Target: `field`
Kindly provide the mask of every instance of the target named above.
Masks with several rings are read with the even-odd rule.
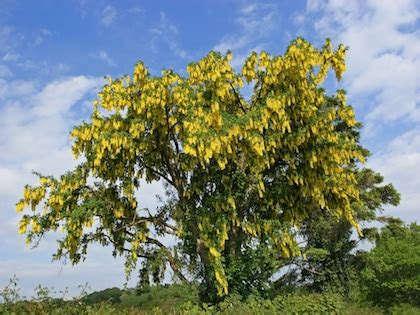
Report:
[[[198,297],[198,289],[194,286],[168,285],[152,287],[140,293],[134,289],[126,290],[121,290],[117,288],[112,288],[90,294],[70,300],[55,299],[47,296],[42,288],[38,291],[38,297],[31,300],[22,301],[15,296],[13,301],[13,292],[9,291],[8,302],[0,303],[0,314],[7,314],[148,314],[289,314],[347,314],[351,315],[376,314],[420,314],[420,309],[407,305],[401,305],[386,309],[360,304],[355,301],[344,300],[340,295],[326,293],[322,294],[307,293],[303,292],[290,294],[280,294],[268,299],[263,299],[252,296],[242,301],[239,296],[232,296],[216,306],[200,305]],[[3,300],[5,292],[3,289]]]

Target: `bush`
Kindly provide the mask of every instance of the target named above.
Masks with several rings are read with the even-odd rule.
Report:
[[[343,313],[344,307],[345,309],[345,304],[342,297],[338,295],[330,293],[318,294],[311,293],[313,294],[295,294],[281,295],[273,299],[278,306],[278,308],[281,312],[285,314],[338,314]]]
[[[157,307],[161,308],[163,311],[168,312],[175,309],[179,309],[181,305],[189,302],[192,305],[199,305],[198,296],[198,288],[194,285],[186,285],[172,284],[174,285],[162,286],[160,285],[146,288],[137,294],[129,294],[121,296],[121,304],[125,306],[134,306],[149,312],[153,310]]]
[[[93,304],[103,302],[109,302],[113,304],[121,302],[121,298],[122,292],[119,288],[114,287],[114,288],[105,289],[105,290],[97,292],[94,292],[86,296],[81,300],[87,304]]]
[[[416,315],[420,314],[420,308],[414,306],[409,304],[403,303],[404,304],[399,304],[392,307],[388,310],[390,314],[401,315]]]
[[[183,305],[179,310],[181,314],[210,314],[231,315],[239,314],[243,315],[274,314],[340,314],[344,313],[345,303],[339,295],[331,294],[289,294],[277,296],[274,300],[263,299],[255,296],[249,296],[245,301],[238,295],[234,295],[230,296],[220,303],[214,306],[209,306],[203,305],[203,307],[189,303]]]
[[[414,223],[409,226],[404,225],[397,221],[383,228],[379,237],[375,248],[366,255],[366,265],[361,274],[361,278],[367,300],[379,306],[391,307],[402,303],[406,303],[420,307],[420,226]]]

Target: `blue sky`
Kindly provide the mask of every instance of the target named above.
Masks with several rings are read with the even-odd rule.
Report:
[[[408,222],[420,219],[420,104],[420,31],[419,27],[420,5],[416,0],[345,0],[253,1],[249,0],[201,1],[106,1],[102,0],[34,1],[1,0],[0,11],[0,288],[14,274],[19,276],[23,294],[31,295],[31,290],[39,283],[61,290],[68,286],[73,293],[78,285],[88,281],[94,290],[124,283],[122,260],[114,260],[109,249],[94,248],[86,262],[74,268],[51,262],[57,235],[48,236],[36,251],[25,247],[23,238],[17,234],[18,215],[14,211],[14,204],[20,196],[24,184],[33,182],[32,169],[48,174],[58,175],[75,165],[70,152],[69,132],[75,124],[89,117],[92,101],[103,83],[103,75],[117,76],[130,73],[137,60],[142,59],[155,75],[165,67],[183,73],[188,63],[203,57],[211,48],[225,52],[228,48],[234,52],[233,66],[238,67],[249,52],[265,50],[271,53],[282,53],[293,38],[301,35],[320,47],[326,37],[330,37],[335,45],[342,43],[350,47],[347,61],[348,69],[342,82],[329,84],[330,89],[345,88],[359,120],[365,124],[362,141],[373,153],[367,164],[384,175],[387,182],[392,182],[403,195],[400,207],[386,209],[385,213],[399,216]],[[163,190],[158,183],[145,187],[139,194],[145,206],[154,206],[154,195]]]

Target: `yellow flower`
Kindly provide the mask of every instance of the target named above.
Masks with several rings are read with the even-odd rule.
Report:
[[[221,256],[220,252],[215,248],[214,247],[210,247],[209,250],[210,254],[214,257],[217,258]]]
[[[17,203],[15,208],[17,212],[22,212],[25,206],[25,202],[22,200]]]
[[[28,222],[27,218],[23,218],[20,222],[19,227],[19,234],[25,234],[27,229]]]

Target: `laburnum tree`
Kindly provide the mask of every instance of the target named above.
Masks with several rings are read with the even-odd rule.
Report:
[[[312,212],[319,209],[358,228],[350,205],[360,199],[355,168],[347,167],[364,159],[364,153],[356,137],[341,131],[340,125],[351,127],[356,125],[353,109],[346,102],[345,92],[341,90],[328,96],[322,85],[331,69],[339,81],[345,69],[345,47],[341,45],[334,51],[329,39],[320,50],[299,37],[291,43],[284,55],[272,56],[265,52],[253,53],[245,60],[241,73],[236,73],[230,64],[231,52],[224,55],[213,51],[197,62],[188,65],[186,77],[169,70],[163,71],[161,76],[152,76],[141,61],[136,64],[133,75],[111,80],[97,96],[91,119],[72,129],[73,152],[81,161],[77,167],[58,178],[40,175],[39,186],[25,186],[23,197],[17,204],[17,210],[32,209],[22,216],[19,232],[27,235],[27,242],[35,242],[48,231],[62,230],[63,238],[59,241],[55,259],[66,257],[75,264],[86,256],[89,243],[112,245],[115,255],[125,255],[127,275],[141,262],[141,283],[160,282],[168,265],[180,281],[198,280],[202,285],[202,300],[215,302],[227,294],[246,287],[261,291],[265,289],[282,258],[301,254],[294,234]],[[163,204],[155,209],[145,209],[135,193],[144,180],[148,182],[163,181],[169,196]],[[241,93],[244,83],[253,88],[252,96],[246,100]],[[171,234],[177,241],[165,242]]]
[[[312,291],[319,293],[329,291],[340,293],[347,296],[360,292],[359,287],[360,271],[363,265],[363,257],[365,252],[358,250],[360,241],[367,240],[374,241],[377,236],[377,229],[372,226],[371,222],[383,222],[384,218],[379,215],[385,205],[398,205],[401,197],[392,184],[384,184],[382,176],[370,169],[364,168],[356,172],[360,198],[351,205],[355,219],[366,226],[362,231],[362,235],[356,236],[350,223],[342,218],[334,218],[331,214],[320,209],[312,212],[299,229],[299,236],[303,244],[301,250],[305,257],[291,257],[287,263],[288,269],[276,282],[276,287],[287,286],[304,286]],[[354,133],[361,126],[357,126],[352,128]]]

